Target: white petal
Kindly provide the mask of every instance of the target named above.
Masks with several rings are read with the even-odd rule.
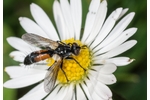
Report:
[[[124,14],[125,16],[125,13],[130,9],[127,8],[125,9],[123,9],[123,10],[118,19],[120,19]]]
[[[71,10],[68,0],[60,0],[61,9],[65,20],[66,25],[68,29],[69,34],[69,38],[74,38],[74,31],[73,20],[71,14]]]
[[[134,14],[133,12],[129,14],[122,19],[114,28],[102,43],[95,48],[101,49],[100,48],[107,45],[117,38],[124,30],[126,28],[133,18],[135,14],[135,12]]]
[[[131,28],[126,30],[122,33],[121,34],[121,35],[117,37],[117,38],[107,45],[98,51],[100,54],[101,54],[110,50],[120,45],[121,44],[133,35],[137,30],[137,28]],[[98,47],[97,49],[96,47],[94,51],[97,51]]]
[[[49,37],[50,39],[55,40],[59,40],[58,34],[57,33],[51,21],[48,17],[47,14],[42,10],[44,9],[42,9],[37,5],[33,3],[30,5],[30,7],[31,13],[33,17],[38,24]]]
[[[93,61],[93,63],[92,69],[98,72],[103,66],[104,65],[94,65],[94,64],[98,64],[100,63],[95,63],[95,61]],[[93,58],[93,60],[94,60],[94,59]],[[98,58],[98,60],[99,60],[99,59]]]
[[[92,77],[97,77],[98,73],[97,69],[96,71],[94,70],[90,70],[89,73]]]
[[[107,63],[113,63],[117,66],[124,66],[129,64],[135,60],[133,59],[131,59],[127,57],[114,57],[116,58],[111,58],[104,61]]]
[[[42,60],[44,61],[41,61],[34,63],[30,65],[25,65],[24,63],[20,63],[20,66],[27,69],[33,69],[42,70],[46,70],[50,67],[46,65],[48,64],[47,63],[46,60]]]
[[[107,2],[104,0],[103,0],[99,6],[98,11],[97,11],[93,26],[91,32],[90,30],[90,34],[85,42],[86,43],[89,45],[89,43],[90,43],[94,40],[98,33],[101,28],[102,25],[105,19],[107,11]]]
[[[126,51],[134,46],[137,42],[136,40],[130,40],[128,41],[113,49],[106,53],[99,56],[100,59],[105,58],[110,58],[118,55]],[[96,53],[95,54],[96,56]],[[98,57],[98,56],[97,55],[97,57]]]
[[[76,88],[75,92],[76,98],[78,100],[87,100],[83,91],[81,88],[82,87],[78,84],[76,84]]]
[[[117,19],[118,19],[119,16],[122,11],[122,8],[117,8],[116,10],[112,12],[106,20],[103,26],[95,40],[90,47],[90,48],[94,48],[96,46],[100,43],[101,43],[101,42],[108,34],[112,29],[113,28],[115,24]]]
[[[23,53],[19,51],[13,51],[10,53],[10,57],[11,57],[16,61],[23,62],[25,57],[27,56]]]
[[[48,36],[36,23],[30,19],[25,17],[20,17],[19,20],[21,25],[27,33],[33,33],[43,37],[48,38]]]
[[[67,86],[62,86],[60,90],[58,92],[57,97],[56,95],[55,100],[63,100],[63,97],[64,99],[67,94],[68,96],[68,91],[69,87]],[[54,98],[53,97],[53,99],[54,99]]]
[[[85,93],[88,99],[89,100],[93,100],[89,91],[89,89],[86,84],[87,83],[84,84],[83,82],[81,85],[83,89],[83,90]]]
[[[92,79],[90,75],[89,78],[85,79],[85,84],[87,87],[90,94],[91,95],[94,91],[94,87],[94,86],[96,86],[91,83],[95,83],[98,81],[93,79]],[[95,82],[93,82],[93,81],[94,81]]]
[[[40,100],[44,98],[48,93],[47,94],[44,90],[44,86],[43,82],[37,86],[30,91],[25,95],[18,100]]]
[[[45,100],[50,100],[52,97],[54,99],[58,93],[59,89],[61,89],[61,86],[59,85],[57,85],[51,93],[47,96]]]
[[[99,7],[100,3],[100,1],[98,0],[92,0],[89,7],[89,11],[95,13],[96,13]]]
[[[82,40],[83,44],[89,35],[93,26],[96,14],[98,10],[100,3],[100,1],[98,0],[92,0],[89,7],[89,12],[87,14],[85,23],[84,32],[82,38],[81,42]]]
[[[135,60],[136,59],[131,59],[128,57],[116,57],[114,58],[105,59],[101,59],[95,58],[95,59],[94,63],[97,64],[105,64],[112,63],[116,65],[117,66],[124,66],[129,64]]]
[[[80,36],[81,23],[82,15],[82,11],[81,0],[70,0],[71,13],[72,13],[73,22],[75,30],[75,39],[79,40]]]
[[[114,70],[115,72],[117,68],[115,64],[108,63],[110,64],[104,64],[104,65],[100,70],[99,72],[105,74],[110,74],[114,72]]]
[[[32,52],[32,50],[36,49],[36,48],[26,43],[26,42],[19,38],[15,37],[11,37],[7,38],[8,43],[13,47],[18,50],[23,52],[24,53],[28,53]]]
[[[63,100],[63,98],[67,97],[65,96],[69,97],[68,94],[69,92],[70,94],[69,90],[70,92],[69,88],[70,90],[70,86],[67,86],[59,85],[59,81],[58,84],[56,80],[56,86],[55,86],[53,91],[50,93],[48,97],[45,97],[47,98],[43,100],[50,100],[52,98],[55,100]],[[64,99],[67,100],[69,99]]]
[[[109,36],[108,35],[108,39],[114,38],[112,40],[120,34],[128,25],[132,20],[135,14],[133,11],[132,13],[130,13],[123,18],[114,28],[111,32]],[[110,41],[110,40],[109,39],[109,41]]]
[[[93,100],[107,100],[102,98],[98,95],[98,94],[94,92],[93,94],[92,92],[92,96]]]
[[[99,75],[97,79],[101,82],[108,85],[116,83],[116,78],[113,74],[107,75],[106,75],[99,73]]]
[[[21,67],[19,66],[8,66],[10,67],[5,67],[5,71],[8,73],[11,78],[21,77],[24,76],[28,75],[32,75],[40,73],[46,73],[46,70],[45,70],[31,69],[30,67],[30,69]]]
[[[27,96],[39,90],[44,90],[44,87],[43,86],[44,86],[44,82],[43,82],[39,84],[30,90],[30,91],[23,96],[24,97]],[[43,88],[43,89],[42,89]]]
[[[61,40],[64,40],[69,38],[69,35],[67,31],[68,29],[67,30],[66,26],[63,15],[62,14],[61,8],[59,2],[56,0],[55,0],[53,6],[54,17],[56,24],[56,25],[58,29],[58,30]]]
[[[20,88],[28,86],[38,82],[44,79],[45,75],[45,72],[41,73],[30,75],[20,77],[12,79],[4,83],[4,87],[11,88]]]
[[[73,96],[74,90],[74,84],[69,84],[69,87],[68,94],[66,94],[65,98],[61,99],[64,100],[71,100]]]
[[[105,100],[110,100],[108,99],[112,97],[112,93],[108,87],[100,82],[97,82],[97,84],[95,84],[95,88],[94,88],[96,93],[102,98]]]
[[[42,63],[38,62],[40,63],[36,63],[36,67],[34,64],[33,67],[35,69],[45,70],[49,68],[49,66],[47,66],[47,63]]]

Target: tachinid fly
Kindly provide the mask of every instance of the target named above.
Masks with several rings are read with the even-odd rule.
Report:
[[[63,60],[66,59],[70,59],[75,61],[79,66],[85,70],[78,62],[77,60],[72,57],[72,55],[76,55],[77,56],[82,48],[86,47],[85,45],[80,47],[77,43],[69,43],[67,44],[60,41],[55,41],[39,36],[35,34],[29,33],[27,33],[22,36],[22,38],[23,40],[30,44],[41,48],[41,50],[37,51],[35,51],[27,55],[24,60],[24,64],[26,65],[30,65],[34,63],[36,63],[43,60],[50,58],[50,57],[54,59],[55,61],[52,65],[52,66],[48,68],[48,72],[46,74],[44,81],[44,88],[47,93],[51,92],[53,90],[57,77],[59,69],[61,69],[63,72],[65,76],[67,81],[69,81],[63,69],[62,68],[63,64]]]

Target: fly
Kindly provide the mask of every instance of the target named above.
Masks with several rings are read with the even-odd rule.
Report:
[[[63,64],[63,60],[66,59],[70,59],[75,61],[79,66],[85,70],[86,69],[82,67],[77,60],[72,57],[72,55],[76,55],[75,56],[79,55],[81,49],[87,46],[84,46],[86,45],[80,47],[77,43],[68,43],[68,44],[58,41],[54,41],[40,36],[35,34],[29,33],[27,33],[22,36],[22,38],[23,40],[32,45],[42,48],[42,50],[36,51],[33,52],[26,56],[24,60],[24,64],[26,65],[30,65],[49,58],[53,58],[55,61],[52,65],[52,66],[48,68],[48,71],[45,76],[44,81],[44,91],[48,93],[52,91],[55,85],[55,84],[57,77],[59,69],[61,69],[65,76],[67,81],[69,81],[63,69],[62,68]]]

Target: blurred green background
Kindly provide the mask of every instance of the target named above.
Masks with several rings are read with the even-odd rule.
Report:
[[[129,12],[135,12],[136,14],[133,20],[129,26],[127,27],[136,27],[139,29],[138,30],[134,36],[129,39],[136,39],[138,42],[132,49],[121,55],[126,56],[130,56],[128,57],[136,59],[134,62],[127,66],[121,67],[120,66],[114,74],[116,75],[117,79],[117,83],[109,86],[113,92],[114,94],[114,100],[147,100],[147,1],[145,0],[107,0],[108,2],[108,12],[107,16],[114,10],[119,7],[128,8],[129,8]],[[6,38],[10,36],[14,36],[21,37],[21,35],[26,32],[21,28],[18,19],[21,16],[29,17],[29,18],[33,19],[30,13],[29,5],[33,2],[37,4],[42,7],[49,16],[54,24],[54,21],[52,9],[53,1],[55,0],[4,0],[3,3],[3,8],[4,12],[3,19],[3,31],[4,29],[3,37],[3,41],[4,45],[3,50],[4,67],[14,65],[18,65],[18,63],[14,61],[9,57],[9,53],[14,49],[7,43]],[[31,87],[20,89],[8,89],[4,88],[4,92],[3,93],[4,97],[3,100],[16,100],[16,99],[21,97],[33,87],[34,86],[29,86]],[[82,27],[84,28],[84,22],[90,1],[91,0],[82,0],[83,10],[83,23]],[[9,77],[4,71],[4,77],[3,82],[8,81]]]

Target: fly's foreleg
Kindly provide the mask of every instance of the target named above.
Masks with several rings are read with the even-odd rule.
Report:
[[[63,59],[62,62],[60,66],[61,69],[66,78],[67,82],[69,82],[68,78],[65,72],[62,67],[63,67]]]
[[[86,69],[82,67],[78,61],[76,59],[72,57],[68,57],[64,58],[67,59],[74,60],[85,72],[86,70]]]

